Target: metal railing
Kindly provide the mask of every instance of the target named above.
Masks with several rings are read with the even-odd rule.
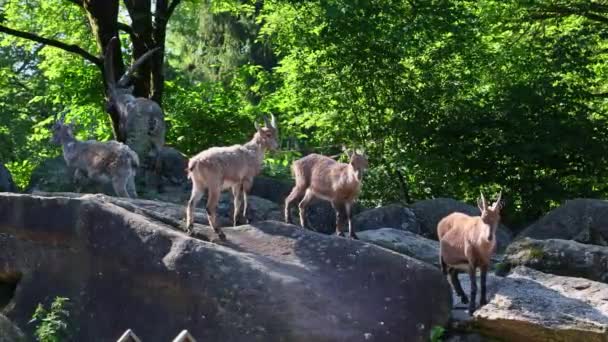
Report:
[[[141,341],[137,335],[130,329],[128,329],[123,333],[117,341],[118,342],[141,342]],[[187,330],[182,330],[173,340],[172,342],[197,342]]]

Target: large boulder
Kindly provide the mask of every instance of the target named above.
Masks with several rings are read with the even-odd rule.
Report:
[[[359,241],[318,234],[271,220],[225,230],[228,241],[217,244],[190,237],[177,229],[173,219],[157,211],[138,207],[139,203],[122,198],[116,206],[105,195],[87,195],[77,198],[0,194],[0,275],[20,273],[21,277],[6,315],[31,335],[32,326],[27,324],[38,302],[58,295],[70,298],[73,305],[74,341],[115,340],[129,327],[143,340],[168,341],[183,329],[188,329],[196,339],[207,341],[361,341],[365,340],[400,341],[427,341],[431,327],[445,324],[449,317],[451,296],[447,283],[437,269],[420,261]],[[210,227],[195,224],[196,236],[211,235]]]
[[[596,282],[587,279],[557,276],[544,273],[521,266],[514,269],[509,276],[500,280],[497,285],[489,288],[489,303],[474,312],[474,326],[484,334],[506,341],[567,341],[604,342],[608,340],[608,284]],[[462,285],[468,292],[468,286]]]
[[[439,267],[439,244],[437,241],[425,238],[421,236],[405,230],[390,228],[379,228],[381,229],[368,230],[358,233],[358,237],[363,241],[369,242],[405,255],[421,260]]]
[[[250,193],[251,195],[263,198],[282,205],[294,186],[294,183],[291,181],[286,181],[268,177],[262,176],[256,176],[254,180]]]
[[[17,188],[8,169],[1,163],[0,164],[0,192],[17,192]]]
[[[176,149],[168,146],[165,146],[160,149],[159,158],[159,171],[161,178],[162,186],[177,185],[184,184],[187,180],[187,174],[186,170],[188,165],[188,158],[182,153]]]
[[[74,173],[75,169],[68,167],[62,155],[45,160],[33,170],[27,190],[29,192],[41,191],[46,192],[71,192],[94,193],[115,194],[110,183],[102,183],[85,180],[78,182],[74,180]]]
[[[440,220],[451,213],[459,212],[474,216],[479,216],[480,212],[478,208],[449,198],[436,198],[434,199],[419,201],[410,206],[420,223],[421,234],[426,237],[437,240],[437,225]],[[509,229],[500,223],[497,233],[497,248],[500,252],[505,249],[512,239],[512,235]]]
[[[584,244],[569,240],[554,239],[542,240],[537,240],[526,238],[512,243],[507,249],[504,256],[503,263],[505,270],[521,265],[526,266],[547,273],[568,276],[581,277],[602,282],[608,283],[608,247],[597,246]]]
[[[583,243],[601,245],[608,245],[608,201],[593,199],[577,199],[567,201],[561,206],[553,210],[533,224],[526,228],[518,235],[518,239],[526,237],[534,239],[557,239],[574,240]]]
[[[414,213],[408,208],[395,204],[385,206],[366,210],[360,213],[353,218],[353,223],[357,230],[358,231],[362,231],[381,228],[392,228],[406,230],[418,234],[420,233],[420,226]]]

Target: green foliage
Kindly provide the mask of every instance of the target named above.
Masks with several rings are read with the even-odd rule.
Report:
[[[430,336],[430,341],[433,342],[438,342],[442,341],[445,333],[445,328],[441,326],[435,326],[431,329]]]
[[[48,309],[39,303],[30,322],[36,324],[36,328],[34,334],[38,342],[58,342],[67,340],[69,336],[69,319],[70,315],[69,308],[69,299],[64,297],[56,297]]]

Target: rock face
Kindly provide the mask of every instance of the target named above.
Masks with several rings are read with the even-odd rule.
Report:
[[[507,249],[504,256],[503,263],[508,269],[520,265],[526,266],[547,273],[568,276],[581,277],[602,282],[608,283],[608,247],[604,247],[584,244],[569,240],[552,239],[544,240],[536,240],[525,238],[511,244]]]
[[[446,324],[449,315],[451,298],[447,283],[437,269],[419,261],[360,241],[317,234],[289,225],[271,221],[224,229],[228,239],[220,245],[189,237],[173,227],[172,219],[152,210],[138,209],[139,203],[121,199],[134,207],[132,211],[113,204],[103,195],[86,195],[79,198],[0,194],[0,275],[20,273],[21,277],[12,300],[5,310],[8,317],[30,333],[27,323],[38,302],[57,296],[69,297],[73,304],[72,316],[76,321],[75,341],[114,341],[129,327],[143,340],[168,341],[183,329],[188,329],[198,341],[361,341],[365,340],[392,341],[427,341],[432,326]],[[196,224],[195,231],[211,235],[210,228]]]
[[[510,275],[499,282],[498,286],[489,288],[489,303],[474,312],[474,324],[481,332],[490,336],[497,336],[506,341],[608,341],[608,285],[581,278],[574,278],[551,275],[520,266],[516,268]]]
[[[410,206],[419,221],[422,235],[432,239],[437,240],[437,235],[436,231],[438,222],[446,216],[454,212],[460,212],[474,216],[479,216],[480,212],[478,208],[449,198],[438,198],[434,199],[416,202]],[[508,228],[500,223],[497,233],[497,250],[501,251],[505,249],[512,239],[512,234]]]
[[[357,215],[353,219],[353,224],[357,227],[357,231],[361,231],[382,228],[392,228],[406,230],[418,234],[420,233],[420,226],[414,213],[408,208],[395,204],[389,205],[377,208],[366,210]]]
[[[536,222],[524,230],[518,235],[518,239],[526,237],[534,239],[554,239],[575,240],[582,243],[601,245],[608,245],[608,201],[593,199],[576,199],[574,200],[566,201],[565,204],[553,210]]]
[[[408,256],[421,260],[439,267],[439,242],[431,240],[405,230],[390,228],[381,228],[379,229],[363,231],[357,234],[361,240],[372,243]]]
[[[163,185],[179,185],[187,182],[187,176],[186,169],[188,165],[188,158],[176,149],[168,146],[163,146],[160,150],[159,156],[160,168],[160,173]]]
[[[8,169],[2,164],[0,162],[0,192],[17,192],[17,188]]]
[[[25,342],[26,340],[25,336],[18,327],[13,324],[6,316],[0,314],[0,342]]]

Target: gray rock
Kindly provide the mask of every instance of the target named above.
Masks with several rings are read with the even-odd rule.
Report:
[[[168,146],[165,146],[161,148],[159,155],[160,161],[160,175],[162,179],[162,186],[175,185],[179,185],[185,183],[187,180],[187,175],[186,171],[188,164],[188,158],[182,153],[176,149]]]
[[[554,239],[575,240],[582,243],[601,245],[608,246],[608,201],[593,199],[576,199],[567,201],[561,206],[553,210],[533,224],[526,228],[518,235],[517,240],[526,237],[539,240],[550,239]]]
[[[17,192],[17,188],[8,169],[1,163],[0,164],[0,192]]]
[[[363,231],[357,234],[362,241],[366,241],[408,256],[421,260],[439,267],[438,259],[439,257],[439,242],[431,240],[405,230],[390,228],[381,228],[379,229]]]
[[[437,225],[440,220],[446,216],[454,212],[459,212],[474,216],[479,216],[480,212],[478,208],[449,198],[436,198],[417,202],[409,206],[415,214],[420,224],[421,234],[426,237],[437,240]],[[497,233],[497,251],[503,251],[512,240],[512,234],[508,228],[500,223]]]
[[[357,231],[362,231],[381,228],[392,228],[411,231],[412,232],[418,234],[420,233],[420,226],[414,213],[408,208],[395,204],[385,206],[366,210],[360,213],[353,218],[353,223],[357,229]]]
[[[12,322],[8,318],[2,314],[0,314],[0,342],[25,342],[26,340],[25,336],[21,330]]]
[[[569,240],[554,239],[542,240],[535,240],[526,238],[512,243],[507,249],[503,261],[505,270],[521,265],[529,267],[543,272],[548,273],[566,276],[581,277],[597,281],[608,283],[608,247],[597,246],[584,244]]]
[[[280,180],[268,177],[260,176],[254,177],[254,182],[252,188],[250,192],[251,195],[263,198],[269,200],[278,204],[283,205],[285,200],[291,191],[293,187],[294,183],[292,181],[288,181]]]
[[[142,203],[118,198],[134,207],[128,210],[107,200],[116,198],[98,195],[41,197],[6,193],[0,195],[0,261],[2,272],[20,272],[22,276],[13,299],[15,305],[6,311],[7,316],[30,334],[32,328],[27,322],[40,299],[61,294],[73,302],[75,325],[74,340],[82,341],[115,340],[129,327],[143,340],[169,340],[186,328],[199,341],[358,341],[369,335],[387,341],[426,341],[433,326],[446,324],[449,317],[451,298],[447,283],[437,269],[423,262],[359,241],[317,234],[282,223],[266,221],[224,230],[227,236],[227,242],[212,243],[189,237],[173,227],[172,220],[161,217],[154,209],[162,207],[163,203],[145,210],[138,207]],[[211,234],[210,228],[196,224],[197,234]]]
[[[474,326],[485,335],[494,336],[506,341],[608,341],[608,285],[586,279],[557,276],[544,273],[521,266],[514,269],[509,276],[500,280],[497,286],[490,288],[490,296],[488,304],[478,309],[474,314]]]

